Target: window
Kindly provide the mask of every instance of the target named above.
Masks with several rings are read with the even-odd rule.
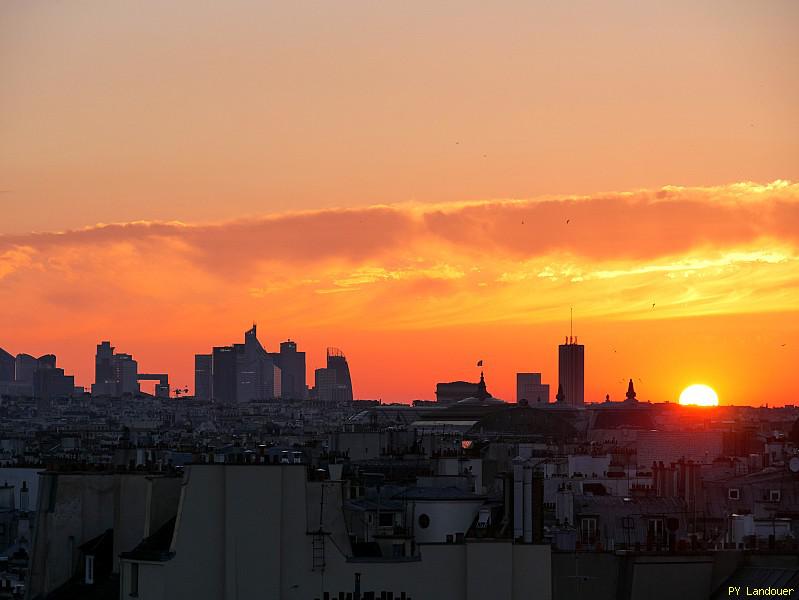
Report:
[[[139,567],[138,563],[132,562],[130,565],[130,576],[129,595],[134,597],[138,597],[139,579]]]
[[[665,531],[663,518],[649,518],[647,526],[647,538],[654,540],[662,540],[664,536]]]
[[[428,528],[430,524],[430,517],[426,514],[421,514],[418,519],[418,523],[421,528],[424,529]]]
[[[740,490],[737,488],[729,488],[728,491],[728,499],[733,500],[739,500],[740,498]]]
[[[596,542],[597,532],[597,517],[582,517],[580,521],[580,526],[581,542],[591,544]]]
[[[85,584],[90,585],[94,583],[93,577],[94,573],[94,556],[88,554],[85,558]]]
[[[780,502],[781,500],[781,490],[775,490],[773,489],[769,491],[769,501],[772,502]]]

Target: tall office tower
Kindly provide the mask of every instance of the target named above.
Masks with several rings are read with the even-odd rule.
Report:
[[[0,347],[0,382],[13,382],[15,379],[15,357]]]
[[[517,403],[525,400],[529,405],[538,404],[545,404],[549,403],[549,384],[541,384],[541,373],[517,373],[516,399]]]
[[[324,404],[333,404],[336,396],[337,380],[337,374],[334,369],[326,368],[320,368],[315,370],[315,388],[317,399]]]
[[[137,394],[141,391],[138,381],[138,365],[131,355],[121,353],[114,356],[113,365],[114,378],[116,382],[116,390],[117,394]]]
[[[281,370],[281,385],[282,391],[279,396],[286,399],[301,400],[305,399],[307,394],[306,379],[306,359],[305,352],[298,352],[296,342],[289,340],[280,343],[280,353],[271,353],[270,355]]]
[[[212,353],[212,398],[217,402],[225,404],[231,404],[236,402],[237,381],[236,374],[236,354],[233,346],[225,346],[221,347],[214,347]]]
[[[38,369],[55,369],[56,365],[57,357],[53,354],[48,354],[38,357],[36,367]]]
[[[349,369],[346,357],[339,349],[331,347],[327,349],[327,368],[336,372],[336,385],[343,386],[340,391],[342,398],[342,402],[351,402],[354,396]]]
[[[99,386],[105,384],[115,384],[116,380],[114,370],[114,347],[110,346],[110,341],[103,341],[96,347],[95,368],[95,383]]]
[[[63,369],[55,367],[54,363],[47,361],[42,368],[38,368],[34,373],[33,386],[33,392],[35,397],[40,399],[47,400],[55,398],[66,398],[72,396],[75,390],[74,377],[65,375]]]
[[[259,400],[277,397],[275,383],[276,367],[274,359],[263,347],[257,339],[256,324],[245,333],[245,344],[235,344],[237,385],[236,402],[248,402],[252,400]]]
[[[575,407],[582,407],[584,403],[584,345],[578,344],[576,337],[568,336],[564,344],[559,345],[559,384],[563,389],[565,396],[566,404]]]
[[[213,378],[212,373],[212,354],[195,354],[195,376],[194,395],[196,399],[206,401],[211,399]]]
[[[37,359],[28,354],[18,354],[15,359],[15,380],[16,382],[33,384],[34,374],[38,365]]]

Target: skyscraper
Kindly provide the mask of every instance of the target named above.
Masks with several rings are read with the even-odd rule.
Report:
[[[212,351],[212,398],[217,402],[225,404],[236,403],[236,356],[233,346],[223,346],[221,347],[214,347]]]
[[[213,372],[212,371],[212,354],[195,354],[195,379],[194,394],[196,399],[206,401],[211,399],[212,395]]]
[[[273,354],[268,353],[258,341],[256,325],[245,333],[244,343],[228,346],[214,347],[210,359],[211,384],[210,395],[215,401],[222,403],[248,402],[279,397],[281,393],[281,370],[277,365]],[[207,355],[195,355],[195,388],[202,390],[202,383],[197,377],[207,378]]]
[[[274,359],[263,347],[257,338],[256,326],[254,323],[252,328],[245,333],[245,344],[235,344],[237,377],[236,402],[243,402],[273,398],[277,396],[276,389],[279,393],[280,383],[280,371],[276,367]]]
[[[132,355],[119,353],[114,356],[113,366],[114,376],[117,386],[117,394],[136,394],[141,390],[138,381],[138,365],[137,361],[133,359]]]
[[[350,374],[347,360],[342,351],[336,348],[329,347],[327,350],[327,369],[333,370],[336,374],[336,379],[335,383],[339,386],[343,386],[342,392],[343,396],[342,401],[347,402],[351,402],[354,396]]]
[[[34,374],[38,365],[37,359],[28,354],[18,354],[15,359],[15,380],[16,382],[33,384]]]
[[[282,390],[281,397],[287,399],[302,400],[306,398],[307,391],[306,382],[306,361],[305,352],[297,352],[297,343],[289,339],[280,344],[280,352],[270,354],[281,371],[281,378]]]
[[[559,345],[559,376],[558,380],[564,394],[566,404],[575,407],[582,407],[584,403],[584,345],[578,344],[576,337],[568,336],[564,344]]]
[[[124,353],[115,353],[115,349],[109,341],[103,341],[96,346],[95,367],[95,380],[91,389],[93,395],[118,396],[124,394],[130,394],[135,395],[140,393],[138,364],[132,355]],[[142,375],[142,378],[152,379],[151,375]]]
[[[542,384],[541,379],[541,373],[517,373],[517,380],[516,399],[517,403],[523,400],[530,404],[544,404],[549,403],[549,398],[550,390],[548,384]]]
[[[103,341],[97,345],[95,361],[95,379],[94,383],[98,385],[105,384],[115,383],[115,378],[113,362],[114,352],[114,347],[110,346],[110,341]]]
[[[0,382],[13,382],[15,379],[15,357],[0,347]]]

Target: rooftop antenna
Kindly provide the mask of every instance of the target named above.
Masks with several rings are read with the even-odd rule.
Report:
[[[573,335],[573,307],[574,306],[570,307],[570,343],[572,343]]]

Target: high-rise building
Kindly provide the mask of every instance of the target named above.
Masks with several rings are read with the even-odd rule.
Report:
[[[38,360],[29,354],[18,354],[15,359],[15,380],[16,382],[33,384],[34,374],[38,366]]]
[[[113,361],[114,359],[114,347],[111,346],[110,341],[103,341],[97,345],[95,361],[95,379],[94,383],[98,385],[103,384],[116,384]]]
[[[280,344],[280,352],[270,354],[281,372],[281,384],[282,390],[280,397],[287,399],[300,400],[305,399],[307,394],[306,379],[306,359],[305,352],[297,352],[297,343],[289,339]]]
[[[245,334],[245,344],[235,344],[237,377],[236,402],[245,402],[267,399],[276,397],[276,374],[278,379],[280,375],[273,358],[263,347],[257,339],[255,323]]]
[[[195,379],[194,394],[196,399],[206,401],[211,399],[212,395],[212,385],[213,381],[212,364],[212,354],[195,354]]]
[[[214,347],[210,359],[211,384],[210,391],[211,398],[220,403],[246,402],[281,397],[281,371],[276,362],[273,354],[268,353],[258,341],[256,325],[245,333],[244,343],[228,346]],[[206,355],[195,355],[195,387],[202,390],[202,382],[198,382],[197,376],[205,379],[208,367]]]
[[[337,386],[337,375],[335,370],[327,368],[320,368],[315,370],[315,377],[314,386],[317,399],[323,404],[333,404],[335,396],[335,390]]]
[[[564,394],[566,405],[580,407],[584,406],[584,345],[578,344],[576,337],[568,336],[564,344],[559,345],[559,367],[558,380]]]
[[[517,373],[516,398],[517,403],[525,401],[529,404],[545,404],[549,403],[549,395],[550,393],[549,384],[542,384],[541,379],[541,373]]]
[[[237,381],[236,370],[236,355],[233,346],[224,346],[220,347],[214,347],[212,351],[212,398],[217,402],[227,404],[231,404],[236,402]]]
[[[36,369],[34,373],[33,386],[33,391],[34,397],[45,400],[49,400],[55,398],[64,398],[72,396],[75,390],[74,377],[65,375],[64,370],[60,368],[56,368],[54,363],[46,361],[42,367]]]
[[[138,372],[138,364],[132,355],[124,353],[115,353],[115,349],[109,341],[103,341],[96,346],[95,367],[95,381],[92,385],[91,390],[93,395],[119,396],[125,394],[135,395],[141,393],[139,379],[153,379],[154,376],[144,374],[140,376]],[[156,388],[157,395],[164,396],[164,388]],[[162,374],[155,376],[159,379],[167,380],[167,375]]]
[[[46,400],[57,397],[71,397],[75,392],[74,377],[65,375],[63,369],[57,368],[56,363],[57,357],[53,354],[46,354],[36,358],[28,354],[19,354],[15,357],[0,348],[0,383],[3,389],[17,395],[31,396],[40,399]]]
[[[137,394],[141,391],[138,381],[138,364],[130,354],[121,354],[115,354],[113,367],[114,375],[117,385],[117,394]]]
[[[0,382],[13,382],[15,379],[15,357],[0,347]]]
[[[351,402],[354,396],[348,364],[345,356],[342,351],[336,348],[329,347],[327,350],[327,368],[336,372],[336,384],[343,387],[341,392],[343,396],[342,402]]]

